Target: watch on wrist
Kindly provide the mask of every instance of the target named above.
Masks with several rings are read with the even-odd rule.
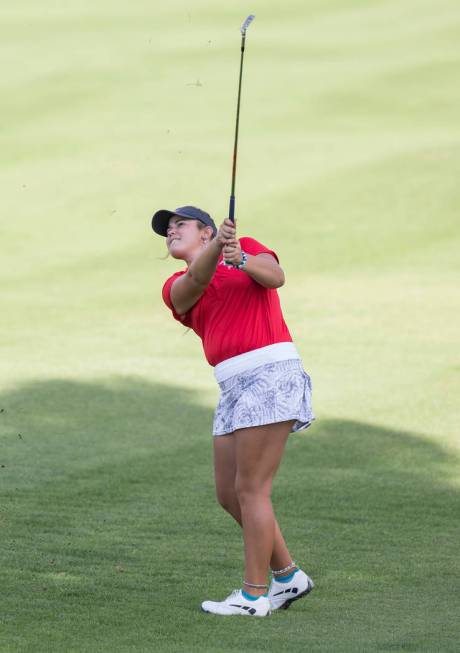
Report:
[[[248,258],[247,254],[242,250],[241,253],[241,262],[238,264],[233,266],[237,269],[242,270],[245,268]]]

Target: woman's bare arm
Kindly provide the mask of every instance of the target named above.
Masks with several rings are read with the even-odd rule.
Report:
[[[261,285],[267,288],[278,288],[284,285],[285,281],[285,277],[284,272],[276,260],[271,254],[266,253],[262,253],[254,256],[247,254],[247,262],[244,271]]]
[[[210,241],[208,245],[191,263],[186,273],[174,281],[171,288],[171,300],[175,310],[180,315],[184,315],[198,301],[205,291],[211,281],[216,269],[218,261],[225,243],[230,241],[235,236],[236,232],[234,225],[230,220],[226,219],[219,228],[217,235]]]
[[[284,285],[285,279],[284,272],[276,260],[271,254],[266,253],[262,253],[254,256],[246,253],[247,261],[243,270],[256,281],[261,285],[267,288],[277,288]],[[225,245],[223,249],[223,255],[225,260],[236,265],[242,262],[242,252],[240,244],[238,240],[235,239]]]
[[[174,281],[171,288],[171,300],[176,312],[180,315],[184,314],[200,299],[210,282],[215,272],[218,260],[222,251],[222,247],[214,238],[209,244],[191,264],[186,273]]]

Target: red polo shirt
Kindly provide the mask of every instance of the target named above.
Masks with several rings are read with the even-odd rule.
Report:
[[[283,317],[277,290],[264,287],[254,280],[245,272],[225,265],[221,256],[212,279],[202,296],[188,312],[181,317],[174,310],[170,297],[171,286],[175,280],[188,270],[179,271],[168,278],[163,287],[162,294],[165,303],[172,311],[174,318],[186,326],[192,328],[202,340],[205,356],[210,365],[214,366],[226,359],[249,351],[280,342],[290,342],[292,339]],[[239,239],[242,249],[250,255],[265,253],[271,254],[278,260],[276,253],[252,238],[244,237]]]

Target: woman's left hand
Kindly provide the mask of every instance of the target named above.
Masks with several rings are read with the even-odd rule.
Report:
[[[239,265],[242,260],[242,252],[240,244],[238,240],[234,239],[226,243],[223,248],[222,252],[223,258],[225,262],[234,265]]]

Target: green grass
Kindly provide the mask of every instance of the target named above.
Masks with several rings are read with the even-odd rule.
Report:
[[[172,1],[166,4],[109,2],[33,3],[23,0],[2,11],[2,124],[0,158],[2,166],[0,372],[0,652],[224,652],[243,650],[351,652],[386,651],[455,652],[458,648],[459,359],[460,138],[458,85],[460,12],[457,2],[326,0],[280,5],[256,0],[251,5]],[[238,229],[277,249],[288,281],[280,292],[285,316],[313,382],[316,422],[307,432],[291,437],[273,493],[278,517],[293,553],[317,584],[308,599],[264,621],[220,620],[199,612],[202,599],[222,597],[240,583],[242,567],[241,533],[214,501],[210,428],[218,391],[197,338],[174,323],[160,299],[161,282],[178,267],[148,227],[154,209],[195,202],[221,220],[227,211],[239,49],[238,28],[250,10],[258,16],[248,35],[244,76],[237,186]]]

